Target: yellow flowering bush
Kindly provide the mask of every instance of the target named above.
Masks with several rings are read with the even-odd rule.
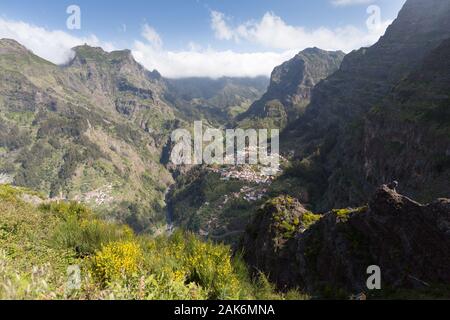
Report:
[[[184,259],[186,268],[189,270],[189,280],[198,283],[202,286],[209,289],[210,297],[214,299],[238,299],[240,291],[239,288],[239,281],[235,273],[232,263],[231,251],[229,247],[221,245],[214,244],[210,242],[204,242],[195,237],[191,236],[190,237]]]
[[[139,270],[139,266],[142,259],[142,251],[140,246],[138,243],[131,241],[121,241],[119,242],[113,242],[105,246],[99,251],[95,255],[92,259],[91,272],[98,281],[104,284],[107,284],[114,280],[132,277],[132,276],[137,274]]]
[[[177,232],[170,237],[161,237],[147,241],[145,245],[145,254],[146,258],[145,267],[147,271],[153,274],[161,274],[175,283],[183,283],[186,287],[191,286],[202,288],[202,295],[206,294],[208,298],[217,299],[239,299],[242,292],[241,287],[241,280],[233,265],[233,259],[230,247],[203,241],[194,235],[181,232]]]
[[[150,275],[145,281],[145,296],[142,298],[149,300],[204,300],[208,298],[208,294],[205,289],[194,283],[185,284],[184,279],[177,279],[173,274],[169,276],[161,275]]]

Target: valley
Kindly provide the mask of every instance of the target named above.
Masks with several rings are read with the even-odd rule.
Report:
[[[344,299],[363,294],[371,299],[410,298],[450,298],[450,122],[450,2],[438,0],[407,0],[398,16],[375,45],[348,52],[306,48],[273,70],[271,77],[169,78],[138,63],[130,50],[110,51],[87,45],[73,47],[73,58],[65,65],[52,64],[13,39],[0,39],[0,253],[1,279],[23,277],[25,284],[34,281],[27,270],[49,262],[48,276],[49,287],[40,288],[28,296],[18,282],[9,292],[0,290],[0,294],[30,298],[116,299]],[[268,163],[240,163],[224,160],[235,157],[234,136],[232,155],[212,164],[195,157],[207,150],[218,159],[226,153],[222,147],[212,152],[203,141],[203,130],[265,130],[272,133],[268,150],[256,145],[256,153],[269,150],[279,161],[268,176]],[[61,278],[68,265],[79,265],[89,277],[83,278],[83,290],[74,294],[65,292]],[[180,151],[172,134],[181,130],[189,135],[189,148],[180,153],[195,161],[174,163],[172,153]],[[379,266],[383,273],[383,291],[367,290],[367,266]],[[244,159],[251,158],[251,137],[244,138]],[[27,247],[21,247],[22,237]]]

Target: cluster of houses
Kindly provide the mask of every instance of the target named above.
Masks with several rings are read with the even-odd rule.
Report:
[[[247,201],[250,202],[261,200],[267,192],[268,190],[269,189],[265,188],[254,187],[245,186],[241,188],[239,192],[235,192],[229,195],[225,195],[224,198],[222,205],[226,205],[230,199],[238,199],[242,198]]]
[[[80,196],[77,196],[73,199],[76,201],[88,203],[94,203],[99,206],[100,205],[111,203],[114,199],[113,195],[112,197],[111,195],[112,189],[112,185],[107,185],[99,189],[88,192]]]
[[[246,165],[236,166],[232,166],[221,168],[209,168],[210,171],[221,175],[221,180],[225,181],[234,180],[244,181],[246,182],[258,184],[269,184],[273,182],[274,176],[270,176],[263,174],[260,170],[253,168],[256,166]]]
[[[258,188],[251,188],[246,186],[241,189],[240,192],[244,194],[244,200],[251,202],[257,201],[262,199],[267,192],[267,188],[260,189]]]

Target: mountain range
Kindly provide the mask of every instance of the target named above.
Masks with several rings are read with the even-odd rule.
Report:
[[[370,264],[382,265],[390,289],[412,289],[450,282],[444,271],[450,264],[445,254],[449,247],[450,208],[447,199],[450,195],[450,2],[439,0],[408,0],[384,36],[373,47],[359,49],[347,54],[312,48],[303,50],[290,60],[275,68],[270,78],[202,78],[168,79],[155,70],[150,72],[134,60],[131,50],[107,52],[87,45],[73,48],[74,56],[67,64],[59,66],[42,59],[14,40],[0,39],[0,181],[35,190],[54,200],[71,200],[85,203],[92,207],[105,219],[126,223],[139,233],[160,233],[166,231],[167,223],[217,242],[225,242],[242,251],[246,262],[255,273],[262,271],[282,290],[300,288],[313,295],[334,297],[363,291],[365,267]],[[281,129],[282,172],[272,180],[261,180],[258,166],[202,166],[175,168],[166,162],[172,146],[169,135],[177,128],[190,129],[194,120],[205,120],[205,126],[221,128],[254,128]],[[429,261],[436,272],[427,270]]]
[[[2,39],[0,43],[0,64],[3,80],[0,87],[2,112],[0,122],[2,129],[1,146],[3,150],[1,159],[3,179],[43,192],[51,197],[82,201],[100,209],[107,216],[128,222],[140,231],[165,221],[165,191],[173,182],[172,175],[165,164],[170,145],[169,136],[174,129],[191,126],[194,120],[204,120],[209,126],[232,127],[251,118],[260,97],[265,101],[277,97],[277,89],[295,80],[289,87],[290,95],[285,109],[293,108],[293,99],[304,106],[308,98],[306,93],[319,81],[335,70],[344,54],[327,52],[317,49],[307,49],[286,64],[277,68],[272,76],[270,84],[268,78],[205,78],[165,79],[157,70],[149,71],[136,62],[129,50],[109,52],[85,45],[73,48],[74,56],[66,65],[58,66],[40,58],[14,40]]]
[[[0,65],[2,81],[0,85],[1,165],[4,180],[40,191],[52,197],[83,201],[129,223],[139,230],[165,221],[164,192],[172,182],[172,176],[165,166],[161,164],[161,158],[170,133],[177,128],[190,125],[191,121],[203,119],[212,124],[223,125],[231,120],[234,114],[247,109],[252,101],[260,97],[268,83],[267,78],[245,79],[230,78],[216,79],[165,79],[156,71],[150,72],[137,63],[129,50],[110,52],[85,45],[74,48],[74,58],[66,65],[58,66],[40,58],[14,40],[2,39],[0,43]]]

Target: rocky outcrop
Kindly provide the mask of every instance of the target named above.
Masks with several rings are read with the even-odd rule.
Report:
[[[363,292],[369,293],[366,283],[368,277],[367,268],[372,265],[381,267],[382,289],[412,289],[441,286],[450,288],[450,255],[450,199],[439,199],[430,204],[422,205],[384,186],[378,189],[367,207],[331,211],[307,229],[300,228],[279,246],[275,246],[276,240],[283,236],[283,231],[273,227],[276,215],[272,210],[260,211],[243,240],[246,261],[256,270],[264,271],[281,288],[300,288],[312,294],[337,296]],[[303,211],[292,208],[286,216],[301,216]]]
[[[297,200],[287,196],[280,196],[269,201],[258,210],[254,219],[248,226],[241,242],[241,247],[244,248],[245,258],[248,264],[253,267],[255,271],[262,271],[268,274],[270,278],[278,283],[282,286],[289,283],[292,271],[296,269],[295,263],[287,248],[290,242],[297,233],[301,234],[315,222],[320,219],[320,215],[315,215],[306,210]]]
[[[322,80],[338,70],[345,55],[342,51],[330,52],[315,48],[309,48],[302,51],[290,60],[275,68],[272,73],[269,87],[267,91],[260,100],[254,102],[247,112],[241,115],[237,118],[241,126],[245,126],[249,122],[256,124],[260,124],[268,121],[276,123],[280,127],[284,127],[287,123],[295,120],[303,111],[310,101],[312,89]]]

